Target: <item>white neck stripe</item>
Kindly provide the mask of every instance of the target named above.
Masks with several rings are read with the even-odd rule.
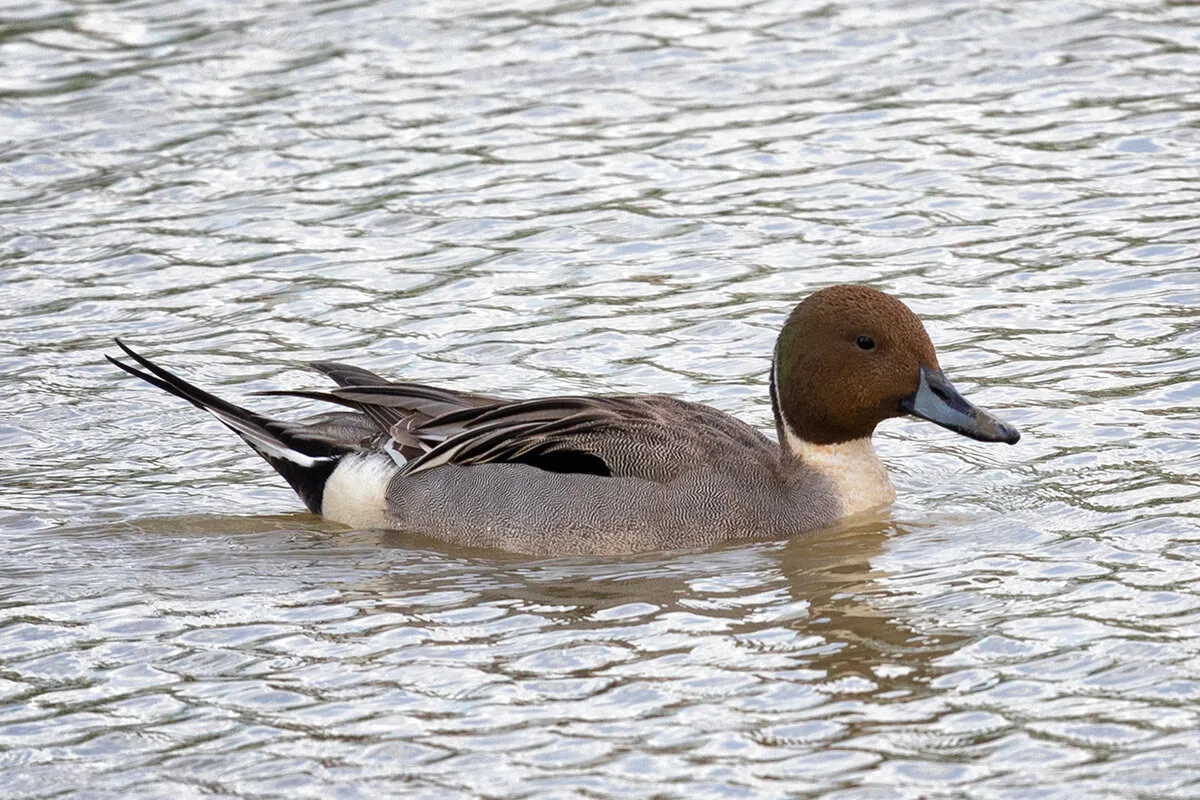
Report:
[[[878,458],[869,436],[836,444],[818,445],[803,440],[785,426],[788,447],[793,456],[818,473],[830,483],[842,507],[842,515],[849,515],[893,502],[896,495],[884,465]]]

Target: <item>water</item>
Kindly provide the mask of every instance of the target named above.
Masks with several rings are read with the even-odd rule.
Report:
[[[748,4],[221,3],[9,3],[0,23],[0,363],[5,387],[0,432],[0,783],[5,797],[455,797],[1190,798],[1200,796],[1200,387],[1199,9],[1187,3],[1124,2]],[[255,389],[322,385],[301,364],[316,357],[352,360],[392,376],[503,394],[656,390],[709,403],[768,428],[767,357],[782,315],[810,289],[841,280],[865,281],[900,295],[926,319],[947,371],[964,393],[1018,425],[1026,436],[1016,448],[981,445],[917,421],[887,423],[876,437],[901,497],[889,510],[796,540],[620,558],[547,560],[465,551],[393,533],[347,532],[303,514],[282,481],[220,426],[105,364],[115,334],[236,400]],[[255,399],[257,409],[295,414],[299,401]]]

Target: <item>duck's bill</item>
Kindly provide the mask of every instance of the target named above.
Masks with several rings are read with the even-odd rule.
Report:
[[[918,390],[900,402],[901,409],[910,414],[927,420],[960,434],[979,441],[1014,444],[1020,440],[1020,434],[1016,428],[1004,422],[985,410],[977,407],[964,398],[953,386],[941,371],[921,367]]]

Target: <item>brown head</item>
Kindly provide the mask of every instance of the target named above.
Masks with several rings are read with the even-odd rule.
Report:
[[[1016,430],[960,397],[941,372],[933,345],[919,318],[897,298],[862,285],[837,285],[816,292],[798,304],[786,320],[777,342],[772,370],[772,394],[781,444],[792,435],[813,444],[832,444],[869,437],[880,421],[912,413],[977,440],[1014,442],[1020,437]]]

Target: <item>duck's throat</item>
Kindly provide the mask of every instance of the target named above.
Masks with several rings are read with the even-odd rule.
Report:
[[[843,517],[893,502],[896,495],[885,466],[875,453],[870,436],[834,444],[815,444],[801,439],[785,424],[782,444],[792,457],[825,480],[841,504]]]

